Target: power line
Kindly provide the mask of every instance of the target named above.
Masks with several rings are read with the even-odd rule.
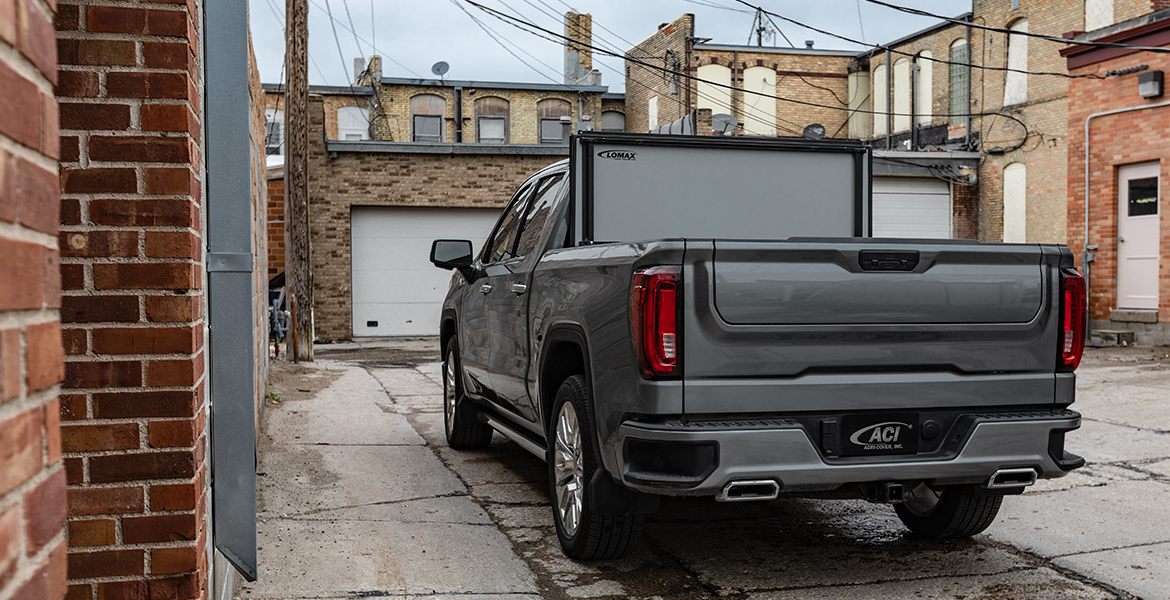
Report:
[[[353,30],[348,28],[342,23],[330,17],[331,21],[340,25],[343,29],[352,33],[359,39],[366,42],[375,52],[383,56],[388,60],[410,73],[419,79],[427,79],[411,69],[380,50],[376,45],[362,38]],[[309,3],[315,6],[320,10],[326,10],[315,0],[308,0]]]
[[[346,15],[350,25],[358,52],[364,64],[366,61],[362,49],[361,44],[358,40],[356,33],[356,27],[353,22],[351,14],[348,5],[348,0],[342,0]]]
[[[341,72],[344,74],[347,73],[348,67],[346,64],[344,53],[342,50],[335,26],[334,25],[335,21],[331,13],[330,0],[325,0],[326,8],[330,21],[331,27],[339,55],[343,68]],[[356,97],[357,93],[353,86],[349,77],[345,77],[352,94]]]
[[[624,38],[615,32],[605,27],[600,23],[594,22],[598,27],[632,47],[636,45],[636,44]],[[577,12],[575,11],[577,10],[562,0],[557,0],[563,5],[571,11]],[[552,7],[542,0],[536,0],[551,9]]]
[[[714,82],[706,81],[707,84],[732,90],[776,99],[788,103],[819,108],[877,115],[906,116],[914,119],[917,115],[905,113],[882,112],[827,105],[785,97]],[[535,29],[546,34],[569,41],[566,37],[529,22],[488,7],[471,0],[461,0],[502,21],[530,34],[540,35],[526,28]],[[1014,121],[1026,131],[1021,145],[1027,141],[1029,134],[1028,126],[1016,117],[998,112],[985,112],[942,115],[936,116],[989,116],[996,115]],[[670,72],[670,70],[641,60],[625,56],[626,61],[654,70]],[[617,55],[605,49],[575,41],[579,45],[587,47],[606,54]],[[684,73],[676,73],[681,77],[697,81],[704,81],[695,76]]]
[[[868,2],[917,16],[924,16],[939,19],[953,23],[963,24],[979,29],[1011,35],[1020,35],[1068,45],[1075,45],[1106,48],[1120,48],[1146,51],[1154,53],[1170,53],[1170,48],[1139,46],[1121,43],[1088,41],[1069,39],[1030,32],[1019,31],[985,25],[980,25],[935,14],[924,10],[901,6],[885,2],[881,0],[865,0]]]
[[[526,66],[538,74],[554,83],[564,85],[545,73],[526,61],[514,52],[497,37],[498,34],[484,24],[468,11],[456,0],[450,0],[459,8],[492,39],[502,48]],[[536,60],[546,67],[555,71],[552,67],[533,57]],[[519,49],[527,54],[528,53],[517,45]]]
[[[858,15],[859,28],[862,40],[864,41],[865,39],[864,27],[861,8],[861,0],[856,0],[857,13]]]
[[[908,57],[915,57],[940,64],[955,65],[970,68],[1006,72],[1015,72],[1030,75],[1058,76],[1070,79],[1084,78],[1093,79],[1103,79],[1108,76],[1093,74],[1070,75],[1064,72],[1041,72],[1005,67],[998,67],[955,62],[911,53],[876,44],[869,43],[819,28],[767,10],[743,0],[733,0],[741,4],[758,9],[767,14],[812,31],[869,48],[888,51],[892,53]],[[947,19],[957,24],[976,26],[973,22],[954,19]]]

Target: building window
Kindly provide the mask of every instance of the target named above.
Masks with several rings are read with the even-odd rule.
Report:
[[[1024,103],[1027,99],[1027,75],[1021,71],[1028,70],[1028,39],[1026,35],[1010,34],[1008,42],[1008,49],[1007,68],[1016,70],[1007,72],[1005,78],[1005,88],[1003,106],[1007,106]],[[1028,29],[1028,22],[1022,18],[1011,24],[1009,28],[1015,32],[1026,33]]]
[[[654,96],[649,99],[648,104],[648,126],[651,131],[658,126],[658,97]]]
[[[911,126],[910,111],[911,86],[910,77],[911,61],[905,57],[894,62],[893,70],[894,79],[893,102],[893,131],[898,132],[909,130]]]
[[[474,109],[476,121],[476,139],[478,143],[493,144],[508,144],[508,132],[509,102],[501,97],[480,97],[474,101]]]
[[[755,66],[744,70],[744,115],[743,120],[745,132],[749,134],[771,136],[776,136],[776,74],[774,70],[768,67]]]
[[[571,117],[571,105],[568,101],[557,99],[545,99],[537,103],[539,139],[540,143],[559,144],[563,142],[561,117]]]
[[[874,114],[873,125],[874,137],[887,135],[888,98],[889,100],[887,69],[886,65],[879,65],[873,69],[873,106]]]
[[[731,80],[732,72],[729,67],[718,64],[708,64],[698,67],[698,76],[699,80],[696,85],[697,103],[697,109],[710,109],[713,114],[731,114]]]
[[[1027,241],[1026,232],[1027,215],[1026,194],[1026,168],[1024,164],[1018,163],[1011,163],[1004,168],[1003,175],[1003,243],[1023,243]]]
[[[1114,24],[1114,5],[1113,0],[1085,0],[1085,30],[1091,31]]]
[[[950,45],[949,61],[953,64],[949,65],[950,105],[950,125],[960,125],[965,124],[966,115],[969,111],[969,104],[967,100],[969,81],[969,47],[965,39],[958,39]]]
[[[276,109],[265,109],[265,143],[267,155],[284,155],[282,150],[284,138],[283,135],[284,118],[283,111]]]
[[[439,143],[444,141],[443,123],[446,110],[446,102],[444,98],[434,95],[419,95],[411,98],[410,103],[412,122],[412,141]]]
[[[928,125],[932,122],[933,108],[932,104],[933,98],[932,87],[933,79],[932,70],[933,64],[931,51],[924,50],[919,53],[915,63],[917,69],[916,88],[916,105],[917,123],[921,125]]]
[[[600,131],[616,131],[625,132],[625,115],[617,111],[604,111],[601,116]]]
[[[337,112],[338,126],[338,139],[345,141],[370,140],[368,110],[360,107],[351,106],[339,108]]]

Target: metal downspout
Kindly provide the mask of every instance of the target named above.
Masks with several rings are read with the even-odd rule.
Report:
[[[885,149],[891,150],[891,139],[893,124],[893,66],[891,63],[891,52],[888,46],[885,50],[885,65],[887,69],[887,75],[886,106],[887,110],[886,115],[887,124],[886,131]]]
[[[917,94],[919,82],[919,72],[918,57],[916,54],[913,58],[910,64],[911,74],[910,100],[911,106],[911,150],[918,150],[918,111],[919,111]]]
[[[463,87],[456,86],[454,89],[454,107],[455,143],[463,143]]]
[[[1084,213],[1083,217],[1084,227],[1082,253],[1082,268],[1086,281],[1086,297],[1087,309],[1092,308],[1089,299],[1091,295],[1091,281],[1087,264],[1091,264],[1093,257],[1089,250],[1089,220],[1090,198],[1090,150],[1091,146],[1090,133],[1091,122],[1094,118],[1158,107],[1170,106],[1170,100],[1161,103],[1135,106],[1094,113],[1086,117],[1084,128]],[[1087,336],[1089,328],[1087,323],[1085,328]],[[1086,318],[1091,319],[1088,309]]]
[[[972,148],[972,129],[971,100],[972,70],[971,66],[973,57],[971,42],[972,27],[969,24],[966,28],[966,49],[968,54],[968,58],[966,62],[966,76],[965,105],[965,130],[966,144],[967,148]]]
[[[733,74],[731,83],[732,87],[731,94],[731,105],[732,115],[735,116],[741,126],[743,122],[742,116],[738,114],[738,79],[739,81],[738,72],[739,65],[738,56],[738,51],[733,51],[733,63],[732,68]]]

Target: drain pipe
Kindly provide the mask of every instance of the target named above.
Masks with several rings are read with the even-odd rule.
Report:
[[[1091,299],[1091,284],[1088,265],[1094,262],[1094,256],[1090,248],[1095,250],[1097,246],[1090,246],[1089,239],[1090,177],[1090,150],[1091,146],[1090,133],[1091,122],[1094,118],[1161,107],[1170,106],[1170,101],[1154,104],[1140,105],[1094,113],[1086,118],[1084,128],[1084,217],[1084,227],[1082,253],[1082,268],[1086,282],[1086,297],[1087,309],[1091,309],[1090,297]],[[1086,336],[1089,331],[1088,323],[1085,324]],[[1090,319],[1088,310],[1086,310],[1086,319]]]

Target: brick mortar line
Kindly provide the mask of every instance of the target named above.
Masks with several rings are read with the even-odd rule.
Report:
[[[7,151],[36,165],[56,175],[59,171],[57,161],[44,154],[39,150],[33,149],[22,144],[3,134],[0,134],[0,151]]]
[[[194,298],[201,297],[202,294],[193,294],[189,295],[183,294],[177,295],[169,290],[146,290],[142,292],[129,293],[125,290],[119,290],[115,289],[107,290],[65,290],[61,297],[79,297],[136,296],[144,298],[149,297],[161,297]],[[200,317],[197,319],[193,319],[186,321],[175,321],[169,323],[195,323],[204,319]],[[87,323],[66,323],[69,325],[75,325],[79,327],[87,325]]]
[[[23,224],[18,224],[0,221],[0,239],[37,244],[53,249],[57,248],[57,239],[51,234],[29,228]]]
[[[187,4],[176,4],[172,5],[162,4],[158,4],[154,2],[147,2],[108,0],[61,0],[60,5],[71,5],[83,7],[92,6],[117,7],[125,8],[130,7],[142,8],[159,6],[161,10],[165,10],[168,12],[186,12]]]
[[[189,194],[141,194],[128,192],[99,193],[65,193],[61,195],[61,200],[77,200],[82,201],[105,200],[144,200],[189,199],[197,206],[203,207],[199,201],[194,200],[194,196]],[[119,227],[147,228],[152,227],[180,227],[175,226],[128,225],[118,226]],[[65,168],[76,166],[75,170],[87,169],[78,163],[62,163]],[[88,209],[82,216],[84,220],[89,220]],[[193,228],[187,228],[198,233],[202,230]],[[87,209],[89,204],[84,204],[83,208]],[[187,163],[174,163],[178,164],[189,164]]]
[[[194,79],[189,70],[185,68],[152,67],[131,65],[88,65],[62,64],[57,66],[59,71],[105,74],[114,73],[155,74],[177,74],[186,75],[189,79]],[[124,40],[120,39],[106,40],[95,40],[89,37],[65,38],[81,41],[131,41],[136,44],[155,43],[174,43],[172,42],[158,42],[156,38],[149,40]],[[136,97],[133,99],[144,100],[154,99],[149,97]],[[143,57],[140,45],[137,49],[139,57]],[[110,98],[119,98],[117,95]]]
[[[201,259],[176,257],[171,258],[165,257],[61,257],[62,264],[77,264],[98,265],[121,264],[194,264],[198,265],[202,264]],[[189,289],[191,288],[176,287],[164,289]]]
[[[50,97],[54,96],[53,86],[49,80],[33,62],[20,51],[5,41],[0,41],[0,62],[14,71],[24,79],[34,84],[40,93]],[[49,18],[51,24],[53,19]]]
[[[22,383],[22,389],[24,396],[10,400],[0,405],[0,423],[35,408],[42,408],[60,396],[60,386],[57,384],[31,394],[26,393],[24,381]]]
[[[39,309],[16,310],[0,312],[0,330],[5,329],[12,329],[49,323],[60,320],[59,309],[55,308],[43,308]]]
[[[138,231],[146,233],[152,232],[161,233],[191,233],[199,235],[203,232],[188,227],[163,225],[118,225],[88,224],[84,223],[79,225],[62,225],[59,231],[61,233],[82,233],[100,231],[134,232]],[[191,196],[176,196],[169,198],[156,198],[163,200],[187,200]],[[89,258],[87,257],[61,257],[65,258]]]

